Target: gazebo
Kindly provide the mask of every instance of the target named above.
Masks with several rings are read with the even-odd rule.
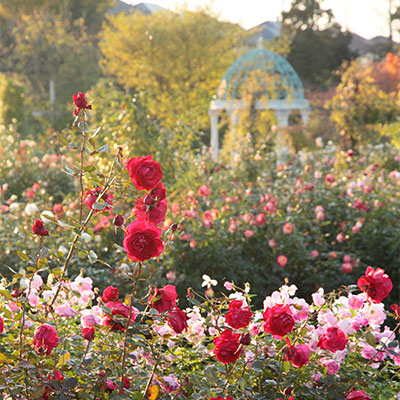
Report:
[[[222,110],[226,110],[231,119],[231,124],[237,123],[237,111],[245,107],[240,97],[240,92],[252,73],[257,73],[262,77],[259,81],[260,87],[259,93],[263,94],[263,100],[257,100],[255,106],[256,110],[271,110],[276,114],[278,127],[284,127],[288,126],[290,114],[295,110],[299,111],[304,125],[308,121],[310,110],[309,102],[304,97],[303,85],[298,75],[290,63],[281,56],[259,46],[259,48],[251,50],[236,60],[226,71],[218,87],[216,99],[211,101],[209,112],[211,128],[211,141],[212,155],[214,159],[218,159],[219,147],[218,126],[219,116]]]

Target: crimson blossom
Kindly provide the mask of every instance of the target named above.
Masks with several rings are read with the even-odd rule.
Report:
[[[372,301],[376,303],[381,303],[383,299],[387,297],[391,291],[393,287],[392,281],[382,268],[377,268],[375,271],[372,267],[368,266],[366,270],[365,275],[359,278],[357,282],[357,286],[364,292],[365,292]]]
[[[34,334],[33,344],[35,349],[38,354],[46,354],[48,357],[51,353],[53,348],[56,348],[58,345],[58,340],[57,331],[51,326],[47,324],[44,324],[37,328]]]
[[[252,313],[247,305],[245,305],[243,301],[239,300],[232,300],[229,305],[229,312],[226,314],[225,319],[226,323],[233,328],[238,329],[246,327],[249,325],[252,315]]]

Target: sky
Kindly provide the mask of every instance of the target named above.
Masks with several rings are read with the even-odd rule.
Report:
[[[152,3],[173,10],[185,5],[192,10],[207,5],[223,20],[238,23],[246,29],[253,27],[267,20],[275,21],[280,16],[282,9],[287,10],[290,8],[291,0],[148,0],[142,1]],[[324,0],[322,4],[323,8],[332,8],[336,21],[340,23],[343,27],[368,39],[372,38],[379,35],[388,36],[387,20],[389,0]],[[141,1],[125,0],[124,1],[131,4],[136,4]]]

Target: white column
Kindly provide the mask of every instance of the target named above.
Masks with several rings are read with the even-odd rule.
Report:
[[[303,125],[307,125],[309,119],[310,113],[310,109],[308,108],[304,108],[306,109],[301,109],[300,112],[302,120]]]
[[[277,123],[280,128],[286,127],[290,124],[289,123],[290,110],[275,110],[275,114],[277,118]]]
[[[210,117],[211,135],[210,142],[210,146],[212,150],[212,158],[217,161],[219,151],[219,147],[218,126],[218,122],[219,112],[216,110],[209,109],[208,112]]]

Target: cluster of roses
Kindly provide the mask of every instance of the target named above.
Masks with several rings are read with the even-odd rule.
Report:
[[[160,313],[167,313],[167,319],[168,325],[172,328],[175,333],[181,333],[188,328],[187,322],[188,318],[185,313],[185,312],[178,308],[176,302],[177,297],[176,286],[168,284],[162,289],[155,288],[153,292],[149,298],[149,303],[150,307],[156,309]]]
[[[161,238],[161,230],[156,226],[164,221],[167,207],[166,190],[161,181],[162,177],[162,172],[160,164],[152,159],[149,154],[145,157],[131,158],[127,165],[127,170],[132,181],[138,190],[147,190],[146,194],[137,200],[135,208],[135,213],[136,219],[127,227],[123,243],[124,248],[130,258],[135,261],[143,261],[160,255],[164,248]]]
[[[296,321],[307,320],[308,314],[302,303],[296,303],[296,314],[290,304],[271,304],[266,300],[266,308],[262,315],[264,333],[270,334],[277,340],[285,339],[286,345],[283,350],[286,361],[290,362],[293,367],[300,368],[309,363],[312,349],[309,344],[292,344],[287,335],[295,329]],[[217,359],[223,363],[228,364],[236,362],[243,353],[243,346],[250,344],[251,338],[249,333],[236,333],[227,327],[218,337],[214,338],[214,348],[213,352]],[[378,304],[388,296],[393,286],[389,277],[383,269],[368,267],[364,275],[358,280],[357,285],[368,297],[369,302]],[[345,350],[349,340],[345,332],[338,326],[329,326],[326,328],[322,328],[313,349],[319,348],[332,354]],[[225,316],[225,321],[228,326],[235,329],[248,328],[252,318],[252,313],[245,301],[235,299],[230,302],[229,311]],[[352,387],[345,400],[367,400],[371,398],[362,390],[357,391]],[[326,364],[329,373],[336,373],[340,365],[335,361],[330,361],[328,356]],[[260,331],[256,324],[252,324],[249,330],[254,335],[258,335]],[[392,310],[397,314],[400,306],[393,305]],[[323,304],[318,298],[313,296],[315,304]],[[372,358],[378,354],[374,348]],[[332,314],[331,321],[335,320]],[[274,298],[278,299],[279,295]]]
[[[161,181],[162,177],[162,172],[160,164],[152,159],[149,154],[145,157],[131,158],[127,165],[127,170],[132,181],[138,190],[147,190],[146,194],[137,200],[134,208],[135,220],[126,229],[123,244],[125,250],[130,258],[135,261],[143,261],[160,255],[164,248],[161,238],[161,229],[157,226],[164,221],[167,208],[166,191],[165,187]],[[87,206],[95,212],[108,211],[112,210],[113,206],[113,195],[103,191],[103,187],[98,187],[90,190],[86,193],[85,202]],[[123,226],[124,220],[121,215],[117,215],[114,219],[114,225],[119,226]]]

